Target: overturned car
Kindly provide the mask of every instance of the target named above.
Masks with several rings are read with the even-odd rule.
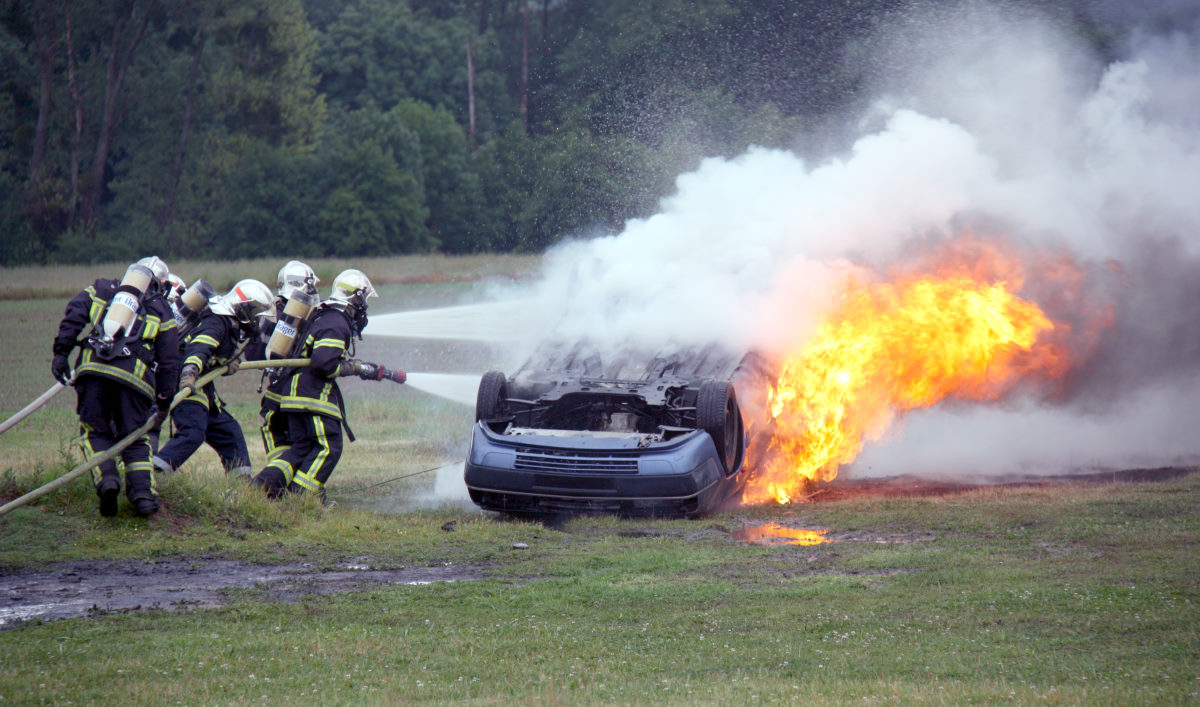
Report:
[[[570,347],[544,347],[509,378],[501,371],[487,371],[479,385],[472,440],[464,475],[472,501],[484,509],[518,515],[602,513],[691,517],[737,502],[746,483],[747,455],[759,436],[757,426],[748,424],[738,397],[751,398],[753,410],[761,410],[768,380],[764,362],[755,354],[733,355],[714,346],[691,352],[641,355],[627,351],[606,356],[578,345]]]

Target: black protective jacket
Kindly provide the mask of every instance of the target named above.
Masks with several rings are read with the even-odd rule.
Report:
[[[201,375],[208,370],[228,364],[237,352],[242,336],[241,330],[233,317],[216,314],[206,310],[193,330],[188,334],[183,345],[183,366],[194,365],[199,369]],[[207,407],[218,402],[213,382],[209,382],[204,388],[188,398],[189,401],[199,402]]]
[[[267,346],[274,331],[277,321],[282,317],[287,301],[277,297],[275,304],[275,318],[264,318],[260,330],[258,339],[250,342],[245,351],[245,360],[250,361],[266,360],[269,355]],[[277,410],[288,379],[288,370],[267,377],[268,383],[262,399],[261,408],[261,413],[265,417],[269,411]]]
[[[181,361],[176,323],[166,300],[159,295],[143,295],[135,321],[128,335],[114,347],[116,354],[108,358],[102,358],[82,339],[98,331],[113,296],[120,286],[120,280],[101,278],[75,296],[68,304],[53,344],[53,354],[69,356],[77,344],[82,350],[76,362],[76,376],[102,376],[115,380],[149,398],[159,400],[160,406],[173,396],[177,384]]]
[[[315,413],[342,420],[344,407],[341,393],[336,381],[342,360],[353,356],[352,342],[355,335],[355,328],[343,305],[323,303],[314,314],[301,356],[312,360],[309,366],[292,370],[290,374],[285,374],[279,406],[280,411]]]

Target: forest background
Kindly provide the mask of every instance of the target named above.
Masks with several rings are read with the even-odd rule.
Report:
[[[710,156],[735,156],[753,144],[817,156],[836,147],[840,124],[869,98],[858,91],[871,64],[869,39],[876,24],[903,20],[908,0],[0,0],[0,264],[127,261],[153,253],[165,258],[348,257],[419,253],[538,252],[565,237],[609,233],[631,218],[649,216],[680,175]],[[1050,15],[1091,44],[1100,56],[1114,56],[1133,27],[1118,0],[1013,0],[1012,7]],[[1156,21],[1144,7],[1138,21]]]

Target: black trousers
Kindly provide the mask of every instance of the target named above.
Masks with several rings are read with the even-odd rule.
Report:
[[[269,496],[277,497],[285,490],[293,492],[313,491],[324,497],[324,486],[339,461],[343,447],[343,440],[340,420],[320,414],[279,411],[275,414],[286,421],[292,444],[269,463],[255,478],[255,482],[265,487]]]
[[[80,442],[85,455],[91,457],[105,452],[147,422],[153,412],[153,400],[113,379],[104,376],[84,374],[75,382],[77,408],[81,429]],[[127,496],[132,500],[154,497],[155,493],[150,448],[144,435],[124,449],[119,456],[123,468]],[[100,464],[92,473],[97,489],[115,481],[119,488],[122,478],[115,459]]]
[[[180,403],[172,412],[172,418],[177,430],[165,446],[155,455],[169,464],[172,470],[177,470],[205,441],[217,452],[226,471],[239,467],[248,466],[250,458],[243,432],[236,420],[218,401],[211,401],[207,409],[202,402],[188,398]]]
[[[260,412],[263,420],[260,430],[268,462],[274,459],[281,453],[291,446],[291,439],[286,418],[276,407],[263,406]]]

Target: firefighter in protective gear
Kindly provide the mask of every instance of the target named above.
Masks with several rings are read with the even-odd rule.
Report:
[[[186,283],[181,277],[174,273],[167,273],[165,289],[165,298],[171,309],[178,331],[181,320],[177,305],[180,297],[187,289]],[[162,424],[166,419],[160,417],[155,425],[147,434],[147,441],[150,447],[152,455],[158,453]]]
[[[343,446],[342,427],[346,424],[342,396],[335,379],[340,375],[357,373],[358,362],[353,360],[355,339],[360,338],[367,321],[367,300],[378,295],[366,275],[357,269],[342,271],[334,280],[330,297],[319,305],[313,319],[300,356],[312,359],[309,367],[287,370],[279,409],[291,438],[291,447],[269,462],[254,479],[255,484],[263,487],[269,497],[278,498],[285,492],[315,492],[325,501],[324,486],[340,458]],[[347,426],[346,432],[352,442],[354,437]]]
[[[307,293],[315,299],[318,293],[317,285],[319,281],[311,267],[297,259],[287,263],[279,270],[277,278],[277,292],[274,309],[270,314],[261,317],[259,340],[250,344],[246,350],[246,360],[266,360],[269,355],[267,344],[270,340],[289,300],[297,292]],[[260,415],[263,421],[260,430],[268,463],[292,446],[286,421],[278,411],[288,370],[263,373],[267,386],[261,404]]]
[[[257,280],[247,279],[239,282],[225,295],[213,298],[194,329],[188,334],[183,345],[183,362],[178,380],[179,390],[190,390],[192,394],[176,406],[171,416],[176,429],[174,435],[153,458],[155,469],[164,472],[176,471],[205,441],[217,452],[227,473],[236,476],[250,476],[251,470],[249,464],[250,458],[242,430],[216,392],[215,384],[210,382],[197,391],[196,382],[206,370],[229,365],[231,373],[235,369],[240,344],[257,335],[257,315],[271,306],[270,288]]]
[[[70,383],[69,356],[77,345],[81,346],[74,379],[81,430],[80,441],[86,457],[99,455],[138,429],[154,414],[164,417],[170,405],[181,364],[176,325],[164,296],[169,270],[158,257],[150,257],[129,267],[149,276],[147,288],[137,296],[117,279],[98,279],[68,303],[54,342],[52,372],[61,382]],[[125,448],[118,459],[101,464],[92,472],[102,516],[115,516],[123,480],[127,497],[138,515],[151,516],[160,506],[154,483],[151,451],[144,437]],[[96,349],[102,325],[118,293],[132,299],[137,312],[121,338],[120,345],[109,349],[103,359]],[[83,335],[93,333],[84,344]]]
[[[174,305],[182,294],[187,290],[186,282],[179,276],[173,273],[169,273],[167,279],[166,298],[169,304]]]

